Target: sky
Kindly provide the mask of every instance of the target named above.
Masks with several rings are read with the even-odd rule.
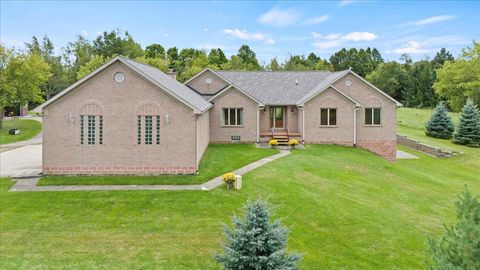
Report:
[[[116,29],[129,32],[143,47],[153,43],[158,43],[167,48],[175,46],[179,48],[191,47],[201,49],[221,48],[228,56],[236,53],[242,44],[247,44],[253,49],[262,63],[268,63],[274,57],[282,61],[292,54],[308,55],[311,51],[325,59],[341,48],[354,48],[377,47],[385,60],[398,60],[403,53],[409,53],[414,60],[432,57],[444,46],[457,57],[462,49],[472,44],[472,40],[480,41],[480,1],[343,1],[248,2],[244,1],[233,2],[211,1],[202,2],[112,1],[2,1],[0,8],[0,43],[5,47],[25,48],[24,43],[30,41],[33,35],[40,37],[47,34],[55,44],[57,53],[80,34],[92,41],[101,32]]]

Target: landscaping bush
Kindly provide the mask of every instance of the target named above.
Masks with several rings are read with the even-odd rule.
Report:
[[[294,139],[292,139],[288,141],[288,145],[293,146],[297,146],[299,144],[298,140]]]
[[[454,126],[449,115],[448,114],[447,109],[443,102],[440,102],[435,108],[431,117],[429,121],[427,121],[425,134],[428,136],[437,138],[446,139],[450,139],[454,130]]]
[[[273,146],[277,146],[278,145],[278,141],[273,139],[269,141],[269,145]]]
[[[474,147],[480,147],[480,114],[475,104],[469,99],[464,106],[462,110],[459,123],[452,140],[454,143]]]
[[[300,259],[300,254],[286,254],[286,248],[288,229],[282,226],[278,219],[270,223],[270,212],[265,201],[261,200],[252,202],[248,202],[245,207],[246,213],[245,217],[234,216],[233,219],[234,228],[225,227],[225,234],[228,241],[223,245],[224,253],[215,255],[217,260],[226,270],[241,269],[281,269],[285,270],[298,269],[298,263]]]
[[[437,240],[429,238],[428,242],[432,258],[430,265],[430,270],[469,270],[480,269],[480,203],[478,197],[474,197],[466,188],[464,192],[460,197],[459,201],[456,202],[456,210],[457,224],[452,227],[445,226],[445,232],[442,237]]]
[[[224,182],[228,185],[230,185],[234,183],[236,179],[236,178],[235,174],[231,173],[225,173],[222,177],[223,182]]]

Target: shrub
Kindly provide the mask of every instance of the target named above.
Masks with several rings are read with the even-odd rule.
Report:
[[[270,223],[270,212],[265,201],[261,200],[252,202],[248,202],[245,207],[246,211],[245,217],[233,216],[233,228],[225,227],[225,233],[227,240],[223,245],[224,253],[215,255],[217,260],[226,270],[241,269],[278,269],[289,270],[298,269],[298,263],[300,259],[300,255],[296,254],[287,254],[286,248],[288,229],[282,225],[278,219]]]
[[[226,184],[230,184],[234,182],[235,182],[236,178],[235,174],[231,173],[225,173],[222,177],[223,182],[228,183]]]
[[[269,141],[269,145],[273,146],[277,146],[278,145],[278,141],[273,139]]]
[[[463,108],[460,119],[459,124],[453,136],[452,141],[457,144],[465,145],[473,147],[480,147],[480,114],[476,106],[469,98]]]
[[[480,269],[480,203],[478,197],[473,196],[466,187],[464,192],[456,203],[456,212],[457,222],[454,226],[450,227],[445,226],[445,233],[437,240],[429,238],[428,243],[430,247],[431,261],[429,269],[434,270],[457,270],[463,269],[467,270]]]
[[[288,145],[293,146],[295,146],[299,144],[298,140],[294,139],[292,139],[288,141]]]
[[[447,109],[443,102],[440,102],[434,110],[430,120],[426,124],[426,129],[425,133],[427,136],[444,139],[450,139],[454,130],[454,126],[452,122],[450,117],[447,112]]]

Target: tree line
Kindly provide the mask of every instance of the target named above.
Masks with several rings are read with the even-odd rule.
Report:
[[[414,62],[409,55],[403,55],[398,61],[385,61],[379,51],[375,48],[348,49],[344,48],[336,52],[327,59],[323,59],[312,52],[308,55],[291,55],[281,63],[275,57],[267,64],[260,63],[254,51],[247,45],[242,45],[236,54],[227,57],[220,47],[208,50],[192,48],[180,49],[176,47],[166,48],[159,44],[151,44],[143,48],[127,31],[113,30],[101,33],[92,41],[80,35],[57,53],[53,43],[46,34],[41,40],[35,36],[25,44],[26,49],[21,51],[10,48],[0,47],[0,70],[1,74],[0,107],[19,106],[28,102],[35,104],[52,97],[68,86],[97,68],[114,56],[121,55],[155,67],[165,72],[170,69],[175,70],[179,81],[184,82],[207,67],[216,70],[269,70],[276,71],[291,70],[296,71],[319,70],[338,71],[350,68],[408,107],[433,107],[440,101],[445,101],[452,110],[459,111],[467,98],[471,98],[476,105],[480,103],[480,44],[474,41],[473,46],[465,48],[460,56],[456,58],[443,47],[432,59],[424,59]]]

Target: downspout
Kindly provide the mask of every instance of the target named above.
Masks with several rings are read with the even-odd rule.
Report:
[[[257,110],[257,119],[256,136],[256,142],[259,143],[260,141],[260,110],[262,110],[262,109],[259,105],[259,108]]]
[[[357,134],[356,129],[357,131],[356,118],[357,112],[360,108],[356,106],[354,109],[353,114],[353,146],[356,147],[357,141]]]
[[[299,107],[299,108],[302,112],[302,144],[305,144],[305,109],[302,105],[302,107]]]
[[[197,176],[199,172],[198,167],[198,158],[199,148],[198,150],[199,140],[198,136],[199,132],[199,127],[198,123],[200,115],[197,114],[196,117],[196,138],[195,155],[196,172]],[[203,116],[203,113],[202,114]]]

